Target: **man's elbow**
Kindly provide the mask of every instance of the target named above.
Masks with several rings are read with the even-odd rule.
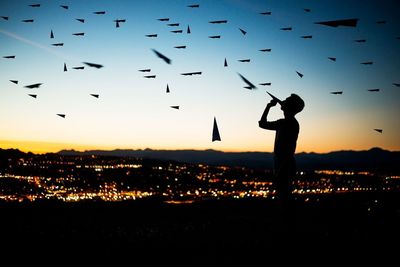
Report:
[[[260,128],[264,129],[268,129],[266,127],[266,123],[262,121],[259,121],[258,123]]]

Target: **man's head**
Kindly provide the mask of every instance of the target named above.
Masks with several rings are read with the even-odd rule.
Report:
[[[291,115],[293,116],[302,111],[304,107],[304,101],[296,94],[291,94],[290,96],[283,101],[282,100],[281,109],[284,111],[285,115]]]

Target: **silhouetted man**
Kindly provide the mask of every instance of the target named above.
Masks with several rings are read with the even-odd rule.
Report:
[[[291,192],[291,180],[294,176],[296,172],[296,164],[294,156],[299,130],[299,124],[295,117],[295,115],[303,110],[304,106],[304,102],[297,94],[292,94],[283,101],[279,101],[278,99],[274,98],[268,103],[263,113],[259,122],[259,127],[264,129],[277,131],[276,132],[274,147],[274,173],[275,179],[274,183],[278,200],[284,202],[288,202]],[[271,107],[275,106],[279,102],[284,113],[284,118],[276,121],[268,121],[267,117]]]

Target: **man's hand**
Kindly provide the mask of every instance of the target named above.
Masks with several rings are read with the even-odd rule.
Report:
[[[267,105],[268,107],[272,107],[276,105],[278,102],[276,99],[272,99]]]

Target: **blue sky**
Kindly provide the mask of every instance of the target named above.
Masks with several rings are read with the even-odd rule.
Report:
[[[64,148],[87,149],[93,148],[216,149],[228,151],[271,151],[273,147],[274,133],[260,129],[257,122],[269,99],[266,90],[283,99],[294,92],[305,100],[306,108],[297,117],[301,126],[297,151],[313,151],[322,152],[344,149],[366,149],[377,146],[399,151],[400,111],[400,89],[392,84],[400,82],[400,53],[399,5],[394,1],[250,1],[73,1],[38,1],[40,8],[31,8],[32,1],[10,1],[0,0],[0,16],[9,16],[9,21],[0,18],[0,147],[16,147],[36,151],[50,151]],[[347,18],[359,18],[358,26],[333,28],[315,24],[314,22]],[[238,72],[254,83],[271,82],[271,86],[258,86],[257,90],[245,90]],[[222,142],[211,142],[211,136],[214,116],[217,120]],[[85,68],[82,72],[71,68],[81,66],[83,61],[104,64],[102,69]],[[156,49],[173,60],[170,66],[154,55],[151,49]],[[270,112],[273,119],[282,118],[282,112],[277,107]],[[181,72],[203,71],[201,76],[181,76]],[[28,89],[23,86],[35,83],[44,83],[39,89]],[[228,24],[209,24],[209,20],[228,20]],[[127,19],[119,28],[115,27],[114,19]],[[106,11],[106,15],[94,15],[93,11]],[[158,34],[158,38],[146,38],[145,34]],[[331,95],[330,91],[343,91],[343,95]],[[152,73],[142,73],[137,70],[150,68]],[[148,74],[157,75],[156,79],[142,78]],[[64,47],[55,47],[50,44],[64,42]],[[35,19],[34,23],[22,23],[23,19]],[[169,27],[167,23],[180,23],[180,27]],[[209,39],[209,35],[221,35],[221,39]],[[183,34],[170,33],[176,29],[183,29]],[[84,37],[73,36],[77,32],[86,32]],[[159,22],[157,18],[170,18],[169,22]],[[281,31],[282,27],[293,27],[293,31]],[[250,63],[240,63],[238,59],[251,59]],[[66,119],[59,118],[56,113],[66,113]],[[383,134],[376,133],[373,128],[383,128]],[[7,55],[16,55],[16,59],[3,59]],[[270,16],[259,15],[265,11],[272,11]],[[180,105],[180,110],[171,109],[170,105]],[[200,8],[187,8],[191,4],[199,4]],[[312,35],[313,39],[302,39],[302,35]],[[356,39],[366,39],[367,43],[356,43]],[[85,18],[85,24],[78,22],[75,18]],[[361,65],[366,61],[373,61],[374,65]],[[374,88],[381,88],[380,92],[367,92]],[[91,93],[100,95],[99,100],[91,97]],[[296,71],[304,73],[303,79],[296,75]],[[186,45],[187,49],[175,49],[179,45]],[[271,48],[271,52],[259,52],[264,48]],[[49,38],[51,29],[55,36],[54,40]],[[337,57],[336,62],[329,61],[328,57]],[[226,69],[223,65],[225,57],[229,65]],[[192,34],[185,34],[189,24]],[[68,68],[67,73],[62,70],[65,62]],[[31,98],[27,94],[37,94],[37,99]],[[168,83],[171,93],[164,92]],[[8,80],[19,80],[18,86]],[[240,32],[239,28],[248,32],[245,36]],[[59,5],[69,5],[68,11]],[[310,8],[312,12],[305,12],[303,8]],[[385,20],[386,24],[376,24],[381,20]]]

